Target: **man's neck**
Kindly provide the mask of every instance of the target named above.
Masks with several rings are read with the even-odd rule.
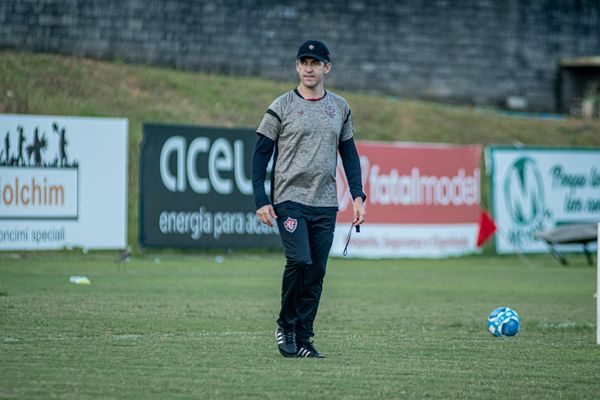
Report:
[[[298,92],[301,94],[304,99],[318,99],[323,97],[325,93],[323,85],[320,85],[314,88],[309,88],[301,84],[297,87]]]

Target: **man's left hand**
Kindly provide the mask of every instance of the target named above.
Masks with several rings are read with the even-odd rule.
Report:
[[[354,199],[353,204],[353,223],[352,221],[353,226],[360,225],[365,222],[366,214],[366,213],[362,197],[358,197]]]

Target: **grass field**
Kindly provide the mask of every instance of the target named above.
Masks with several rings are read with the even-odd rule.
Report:
[[[128,243],[134,247],[134,260],[116,267],[111,252],[0,253],[0,399],[94,398],[143,399],[191,398],[198,399],[252,398],[257,399],[490,399],[597,399],[600,392],[600,346],[595,345],[595,269],[586,265],[581,255],[571,256],[572,265],[564,268],[547,255],[521,258],[487,255],[437,260],[331,260],[316,326],[316,347],[328,356],[326,360],[285,359],[278,355],[273,336],[278,307],[283,258],[270,253],[226,255],[223,262],[216,262],[215,253],[165,252],[138,253],[139,149],[143,122],[256,127],[271,100],[295,85],[295,81],[279,82],[60,56],[0,50],[0,113],[120,117],[129,119],[129,152]],[[452,106],[381,95],[345,92],[330,88],[346,97],[352,106],[358,140],[390,140],[465,144],[524,144],[571,147],[600,147],[600,120],[514,118],[488,109]],[[522,317],[522,330],[516,338],[499,339],[490,337],[485,330],[486,317],[493,308],[503,305],[514,307]],[[88,287],[69,284],[70,275],[87,275],[93,283]],[[487,205],[487,180],[482,180],[482,205]]]
[[[226,254],[222,263],[212,255],[155,253],[136,256],[129,262],[116,267],[111,252],[0,254],[0,399],[94,398],[145,399],[187,398],[206,399],[252,398],[259,399],[418,399],[426,398],[461,399],[597,399],[600,392],[600,346],[595,345],[595,269],[586,265],[582,255],[571,255],[572,266],[563,267],[549,256],[511,257],[476,256],[441,260],[330,260],[322,303],[316,323],[316,347],[329,357],[325,360],[285,359],[278,354],[273,338],[283,260],[277,255]],[[500,339],[489,336],[484,328],[488,312],[501,304],[515,308],[522,317],[522,329],[517,337]],[[93,284],[84,286],[69,284],[69,275],[87,275]]]

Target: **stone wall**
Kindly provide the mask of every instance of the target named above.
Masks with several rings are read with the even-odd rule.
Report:
[[[331,50],[334,68],[327,85],[340,88],[468,104],[503,106],[509,96],[525,99],[529,110],[554,111],[557,106],[559,58],[600,55],[600,3],[596,0],[465,0],[331,1],[321,2],[305,0],[284,1],[128,0],[1,0],[0,5],[0,47],[172,66],[176,68],[255,76],[295,81],[294,60],[297,49],[304,40],[312,38],[324,41]]]

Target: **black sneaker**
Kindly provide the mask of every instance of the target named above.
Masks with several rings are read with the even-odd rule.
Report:
[[[298,345],[299,349],[297,355],[297,357],[313,358],[325,358],[325,356],[317,351],[314,347],[312,342],[305,342],[307,343],[300,344]]]
[[[278,326],[276,330],[275,335],[279,351],[283,357],[296,357],[298,351],[295,338],[295,332],[285,330]]]

